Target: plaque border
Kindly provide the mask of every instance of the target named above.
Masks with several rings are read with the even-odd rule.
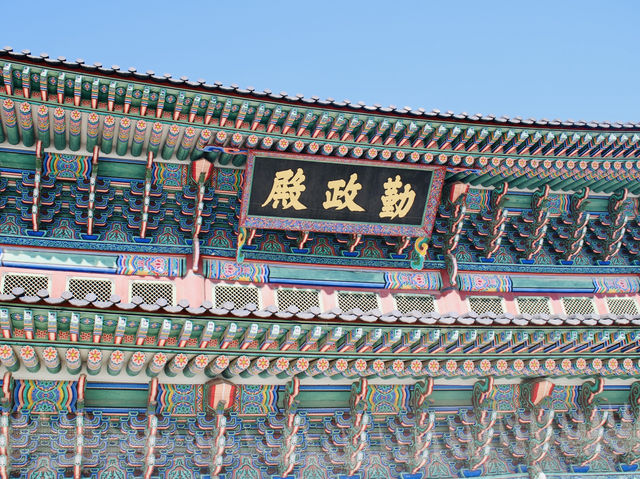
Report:
[[[240,226],[246,228],[269,229],[333,233],[341,233],[389,236],[431,237],[441,197],[446,170],[446,166],[407,164],[390,164],[377,161],[357,160],[340,157],[330,156],[323,157],[323,161],[319,161],[317,156],[291,153],[249,150],[248,154],[242,191],[240,218]],[[248,212],[252,186],[255,160],[256,156],[263,156],[288,159],[308,160],[324,163],[344,163],[357,165],[403,169],[428,170],[433,172],[428,192],[424,214],[421,226],[394,224],[367,223],[305,219],[280,218],[268,216],[249,216]]]

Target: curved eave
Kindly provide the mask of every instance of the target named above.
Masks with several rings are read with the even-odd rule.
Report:
[[[3,75],[0,96],[3,106],[3,122],[10,146],[34,148],[34,139],[44,139],[44,149],[65,151],[66,140],[49,147],[55,127],[65,128],[65,119],[56,126],[53,112],[59,110],[61,117],[76,115],[73,151],[91,151],[98,144],[104,154],[114,154],[120,157],[143,158],[150,152],[168,161],[195,159],[207,144],[217,147],[216,158],[221,163],[241,167],[247,150],[264,150],[359,159],[439,165],[448,167],[448,182],[460,181],[481,187],[493,187],[507,181],[512,189],[534,190],[547,185],[556,191],[575,191],[585,187],[599,193],[612,193],[625,188],[632,194],[640,194],[640,124],[622,124],[539,121],[422,112],[418,110],[386,108],[264,92],[165,76],[86,64],[81,60],[74,62],[0,49],[0,63]],[[109,116],[111,123],[111,140],[104,139],[104,121]],[[94,132],[89,139],[86,118],[92,115]],[[70,124],[59,136],[71,135]],[[151,144],[151,133],[157,141]]]
[[[65,57],[51,58],[46,54],[34,55],[28,50],[17,52],[10,47],[5,47],[0,50],[0,59],[23,62],[43,67],[53,67],[59,70],[96,75],[125,81],[132,80],[165,87],[224,94],[259,101],[266,99],[288,105],[304,107],[314,106],[337,111],[382,115],[412,119],[442,122],[474,124],[480,126],[509,126],[523,128],[541,128],[550,130],[565,129],[602,132],[617,131],[640,132],[640,122],[630,123],[562,120],[536,119],[478,114],[456,113],[449,111],[443,113],[438,110],[427,112],[424,108],[398,107],[394,105],[384,106],[378,104],[367,105],[363,102],[354,103],[349,100],[338,101],[332,98],[322,99],[316,96],[306,97],[302,94],[290,95],[285,92],[275,93],[270,90],[258,91],[251,87],[241,88],[235,84],[227,86],[219,82],[211,84],[201,79],[194,81],[184,76],[175,79],[171,74],[159,75],[152,71],[139,72],[133,67],[123,71],[119,66],[105,67],[101,63],[87,64],[81,59],[69,62]]]

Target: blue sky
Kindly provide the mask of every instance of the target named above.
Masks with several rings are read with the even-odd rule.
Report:
[[[328,0],[318,1],[138,1],[80,2],[69,0],[62,3],[33,1],[28,9],[16,1],[3,6],[3,25],[0,31],[0,43],[21,50],[95,62],[192,78],[304,95],[428,109],[538,118],[608,121],[640,121],[639,2],[633,0],[477,1]]]

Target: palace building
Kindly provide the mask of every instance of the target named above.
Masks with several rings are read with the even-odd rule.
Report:
[[[640,124],[568,122],[433,112],[246,89],[5,49],[0,50],[0,379],[0,479],[156,479],[238,479],[621,478],[640,477],[640,218]]]

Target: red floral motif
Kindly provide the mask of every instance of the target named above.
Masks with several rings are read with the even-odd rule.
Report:
[[[430,372],[432,373],[436,373],[439,371],[440,367],[440,365],[438,361],[436,360],[430,360],[427,366]]]
[[[122,363],[124,359],[124,355],[122,351],[118,350],[112,352],[111,356],[111,360],[114,364],[118,364]]]
[[[422,361],[416,359],[411,361],[409,366],[413,374],[419,374],[422,372],[423,366]]]
[[[515,359],[513,363],[513,368],[516,372],[520,372],[524,370],[525,366],[525,364],[523,360],[521,359]]]
[[[393,371],[397,373],[403,372],[405,368],[404,362],[401,360],[398,359],[393,361],[392,366]]]
[[[269,367],[270,361],[268,358],[263,356],[264,357],[261,357],[257,358],[256,363],[257,368],[261,370],[265,370]]]
[[[80,353],[78,349],[74,348],[71,348],[66,351],[65,356],[66,361],[71,362],[75,362],[79,360],[80,358]],[[1,350],[0,348],[0,352],[1,354]]]
[[[345,371],[348,367],[348,363],[346,359],[341,358],[336,361],[335,366],[336,369],[341,372]]]
[[[102,358],[102,354],[100,350],[95,349],[91,349],[93,350],[90,350],[87,357],[87,361],[90,363],[94,363],[95,364],[101,362]]]
[[[502,373],[503,373],[508,369],[508,365],[507,361],[503,359],[499,359],[496,363],[496,369]]]
[[[365,371],[367,367],[367,364],[365,360],[363,359],[357,359],[354,364],[355,369],[359,372]]]
[[[465,360],[463,363],[462,367],[465,373],[469,374],[473,372],[475,369],[475,365],[473,361],[471,360]]]
[[[216,357],[215,363],[217,367],[222,368],[226,368],[229,364],[229,360],[228,356],[223,355]],[[248,363],[249,361],[247,357],[243,356],[238,359],[238,363],[241,365],[245,365],[240,363],[241,358],[246,360],[246,367],[248,367]]]
[[[484,373],[490,371],[491,367],[491,363],[489,360],[485,359],[484,359],[480,361],[480,370]]]
[[[48,347],[44,349],[42,354],[45,361],[52,361],[56,359],[57,359],[57,352],[55,348],[52,347]]]
[[[324,372],[324,371],[328,370],[330,365],[329,361],[325,358],[320,358],[316,363],[316,365],[317,369]]]
[[[305,371],[309,368],[309,363],[308,359],[304,358],[300,358],[296,360],[296,371],[299,372]]]
[[[548,358],[550,359],[546,359],[544,365],[546,370],[551,371],[555,370],[556,366],[556,362],[554,359]]]
[[[289,360],[286,358],[282,357],[277,359],[276,364],[276,368],[282,371],[286,370],[289,366]]]
[[[447,360],[445,364],[446,371],[450,373],[454,373],[457,369],[457,363],[455,360],[449,359],[451,360]]]
[[[165,354],[163,353],[159,353],[155,355],[154,356],[153,361],[157,366],[161,366],[165,364],[167,360],[167,358]]]
[[[195,359],[195,366],[201,369],[206,367],[209,361],[208,357],[205,355],[198,355]]]
[[[143,352],[137,351],[132,356],[131,360],[133,364],[137,364],[138,365],[143,364],[146,358],[145,354]],[[180,356],[184,356],[185,361],[186,363],[186,356],[184,355],[177,355]]]
[[[35,352],[31,346],[22,346],[20,352],[20,356],[24,359],[30,359],[34,357],[35,353]]]
[[[243,355],[239,357],[236,361],[236,365],[243,370],[248,368],[250,365],[251,361],[249,357]]]

